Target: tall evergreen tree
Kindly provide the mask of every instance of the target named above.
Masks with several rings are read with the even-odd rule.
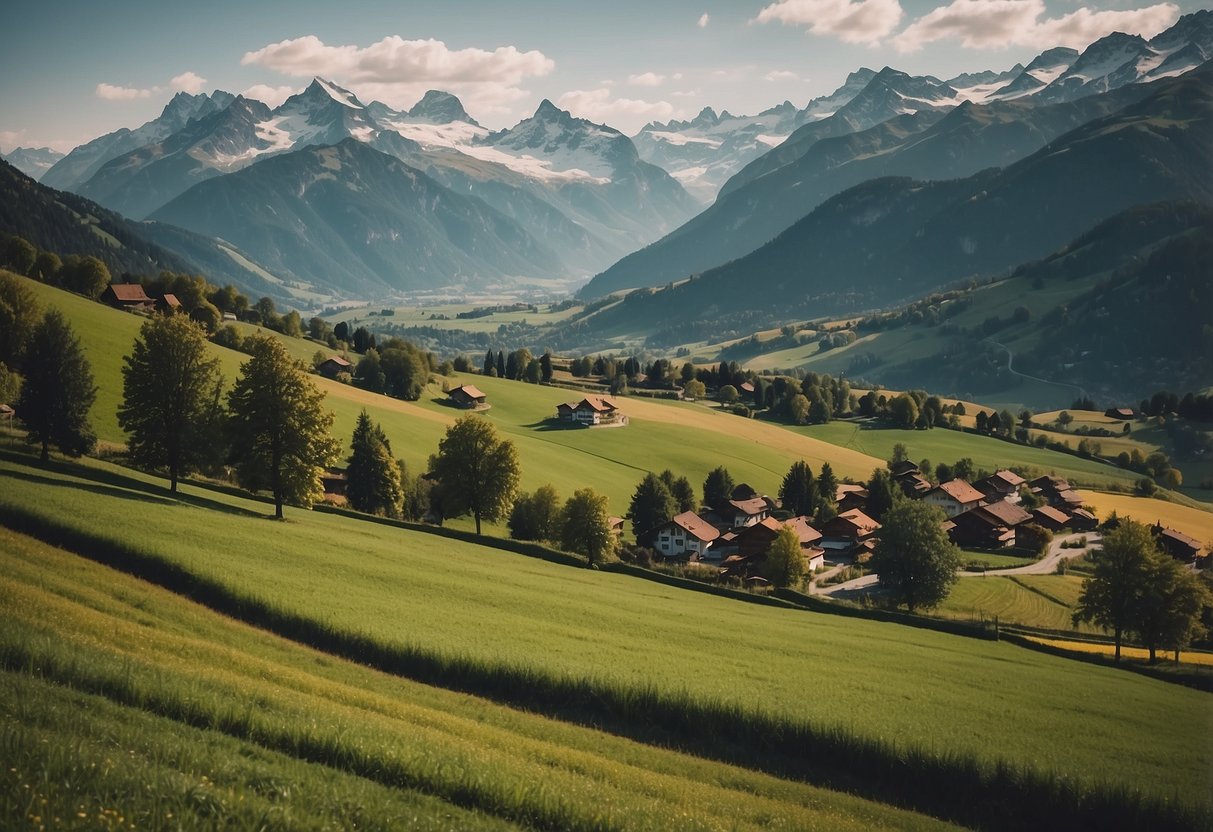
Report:
[[[541,373],[541,380],[544,382],[551,382],[553,375],[552,358],[550,352],[545,351],[539,360]]]
[[[330,435],[334,415],[322,408],[324,396],[309,379],[305,365],[291,358],[281,344],[273,337],[255,337],[252,342],[251,357],[241,368],[241,374],[228,395],[231,454],[240,482],[251,490],[269,490],[274,498],[276,518],[283,518],[283,504],[289,501],[308,507],[323,494],[322,479],[325,469],[339,457],[339,445]]]
[[[697,506],[693,487],[685,476],[675,477],[672,471],[666,469],[659,476],[669,490],[675,501],[677,513],[695,510]]]
[[[828,506],[832,509],[836,509],[837,503],[837,492],[838,480],[828,462],[824,462],[816,484],[818,493],[818,510],[823,506]]]
[[[217,358],[208,356],[206,338],[203,329],[183,315],[156,315],[144,324],[123,366],[123,400],[117,413],[120,426],[131,435],[127,446],[135,464],[167,468],[172,493],[176,493],[179,477],[211,461],[218,463],[221,419],[219,365]]]
[[[657,528],[668,521],[675,515],[677,506],[671,493],[659,476],[650,472],[642,479],[632,497],[628,515],[631,520],[634,533],[639,544],[645,546],[651,546]]]
[[[703,488],[704,503],[708,506],[714,508],[719,504],[729,499],[735,484],[727,469],[721,466],[710,472],[705,480]]]
[[[496,363],[497,371],[497,376],[500,378],[506,378],[506,366],[504,352],[500,350],[497,353]]]
[[[393,456],[389,442],[380,425],[373,423],[365,408],[360,414],[354,430],[351,442],[351,455],[348,459],[347,472],[347,498],[351,506],[359,511],[391,517],[400,517],[404,496],[401,478],[401,466]]]
[[[492,349],[486,351],[482,371],[483,375],[490,376],[495,374],[495,359]]]
[[[866,486],[868,493],[864,513],[879,522],[892,506],[900,493],[900,489],[895,486],[888,469],[875,469]]]
[[[520,473],[517,451],[510,441],[499,437],[492,423],[470,414],[457,419],[439,443],[438,453],[430,458],[430,473],[439,482],[438,499],[443,516],[455,517],[470,513],[475,517],[476,533],[480,535],[482,519],[492,522],[505,519],[517,493]]]
[[[29,441],[41,445],[41,459],[46,462],[52,444],[65,454],[78,456],[91,450],[95,445],[96,437],[89,423],[89,412],[97,393],[89,365],[80,344],[71,327],[59,311],[52,308],[31,333],[25,350],[32,359],[24,362],[24,381],[15,407],[16,415],[27,427]]]
[[[817,506],[817,495],[812,470],[805,460],[798,460],[792,464],[781,484],[779,496],[784,508],[798,516],[811,516],[815,514]]]

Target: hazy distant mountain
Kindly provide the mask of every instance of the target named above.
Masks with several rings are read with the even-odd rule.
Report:
[[[520,226],[480,200],[451,192],[423,173],[356,140],[348,139],[335,146],[306,148],[262,160],[242,170],[198,184],[154,213],[151,218],[231,241],[275,273],[337,291],[376,295],[392,290],[403,291],[455,285],[483,285],[514,276],[559,277],[559,258]]]
[[[231,245],[224,251],[217,242],[180,229],[132,222],[76,194],[58,191],[37,183],[7,164],[0,162],[0,234],[15,234],[44,249],[63,255],[97,256],[105,262],[113,275],[153,275],[163,270],[205,274],[215,284],[232,283],[253,296],[270,295],[281,300],[291,300],[290,291]]]
[[[670,289],[643,296],[593,317],[595,326],[610,328],[614,312],[633,327],[680,319],[711,320],[747,311],[766,321],[878,307],[972,275],[994,275],[1032,258],[1043,256],[1100,221],[1132,206],[1181,199],[1213,205],[1213,144],[1207,140],[1213,127],[1213,71],[1205,70],[1150,85],[1148,97],[1113,114],[1086,123],[1004,170],[987,170],[965,179],[924,182],[899,178],[871,180],[835,196],[760,249]]]
[[[18,147],[11,152],[0,157],[36,181],[41,179],[52,166],[64,157],[64,154],[46,147],[40,148],[30,148]]]
[[[800,125],[829,117],[859,94],[876,74],[872,69],[863,68],[849,75],[844,85],[830,95],[812,100],[802,110],[787,101],[753,116],[736,116],[724,111],[718,114],[711,107],[705,107],[695,119],[687,121],[651,122],[632,138],[641,158],[667,170],[694,196],[702,202],[710,203],[727,180],[749,162],[781,143]]]
[[[150,143],[159,141],[185,127],[190,119],[204,116],[222,109],[235,99],[230,93],[216,91],[210,95],[178,93],[169,102],[158,117],[133,130],[124,128],[97,138],[74,149],[48,171],[41,181],[48,186],[62,190],[75,190],[110,160]]]

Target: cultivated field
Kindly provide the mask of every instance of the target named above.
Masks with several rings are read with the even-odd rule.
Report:
[[[1130,517],[1144,523],[1153,524],[1159,521],[1165,526],[1179,530],[1209,545],[1213,542],[1213,512],[1158,499],[1139,497],[1130,495],[1089,491],[1079,491],[1084,502],[1094,507],[1101,518],[1106,518],[1114,511],[1121,517]]]
[[[1110,783],[1189,801],[1207,802],[1213,753],[1205,740],[1213,722],[1206,694],[1111,669],[1093,667],[1007,645],[832,615],[754,606],[612,574],[561,566],[475,545],[363,521],[294,510],[285,524],[266,520],[266,505],[188,488],[182,500],[170,500],[160,482],[95,463],[86,468],[42,469],[12,458],[0,462],[0,510],[83,536],[105,550],[120,547],[142,558],[160,559],[256,603],[431,660],[535,673],[540,688],[551,679],[580,679],[620,697],[648,691],[840,730],[849,735],[934,754],[961,755],[1065,774],[1078,783]],[[95,518],[134,515],[138,524],[99,524]]]

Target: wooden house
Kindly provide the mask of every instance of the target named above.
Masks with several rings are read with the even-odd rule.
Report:
[[[990,504],[977,507],[951,518],[949,536],[957,545],[984,548],[999,548],[1015,545],[1017,527],[1032,520],[1032,515],[1019,506],[1004,500],[998,500]]]
[[[865,509],[869,494],[865,486],[845,483],[841,483],[836,487],[835,496],[836,507],[839,512],[847,511],[854,508]]]
[[[113,307],[130,311],[152,311],[156,305],[156,301],[145,293],[141,284],[112,283],[100,295],[101,301]]]
[[[655,531],[654,548],[659,554],[669,558],[687,557],[702,558],[720,534],[717,528],[693,512],[680,513]]]
[[[953,518],[964,512],[977,507],[985,500],[984,495],[964,479],[954,479],[947,482],[942,483],[926,493],[921,499],[928,504],[942,508],[947,517]]]
[[[558,420],[590,426],[616,423],[621,421],[626,425],[626,418],[621,415],[617,406],[610,398],[599,396],[588,396],[577,402],[570,402],[562,403],[557,406],[557,416]]]
[[[1051,506],[1042,506],[1032,510],[1033,522],[1052,532],[1060,532],[1069,524],[1070,518],[1068,513]]]
[[[881,525],[858,509],[852,509],[841,513],[821,526],[820,532],[823,536],[820,544],[824,549],[841,554],[851,553],[861,544],[873,538]]]
[[[339,374],[344,372],[348,373],[352,372],[353,366],[351,362],[340,356],[331,356],[318,365],[316,369],[319,374],[330,379],[335,379]]]
[[[1027,481],[1010,470],[1000,470],[990,476],[978,481],[972,485],[985,496],[987,500],[1005,500],[1018,503],[1020,499],[1019,488]]]
[[[474,409],[486,406],[487,395],[472,384],[465,384],[448,391],[448,400],[457,407],[468,409]]]
[[[1181,562],[1192,564],[1207,555],[1201,542],[1184,533],[1174,529],[1163,527],[1159,522],[1150,528],[1157,543],[1162,550]]]

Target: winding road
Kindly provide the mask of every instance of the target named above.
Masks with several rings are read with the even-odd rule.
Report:
[[[1045,556],[1038,560],[1024,566],[999,569],[991,569],[980,572],[958,571],[961,578],[1003,576],[1053,574],[1061,561],[1079,557],[1085,554],[1100,541],[1100,534],[1087,532],[1057,536],[1050,544]],[[838,593],[872,588],[879,584],[879,575],[870,574],[853,580],[831,586],[818,588],[815,582],[811,588],[812,594],[831,595]],[[1063,548],[1063,544],[1086,536],[1087,546],[1083,548]],[[820,577],[827,577],[843,567],[838,567],[823,573]]]
[[[1013,367],[1013,362],[1014,356],[1012,350],[1007,346],[988,337],[986,341],[1006,352],[1008,358],[1007,369],[1010,373],[1016,376],[1038,382],[1054,386],[1058,386],[1078,391],[1079,395],[1084,398],[1089,397],[1084,388],[1078,385],[1050,380],[1017,371]]]

